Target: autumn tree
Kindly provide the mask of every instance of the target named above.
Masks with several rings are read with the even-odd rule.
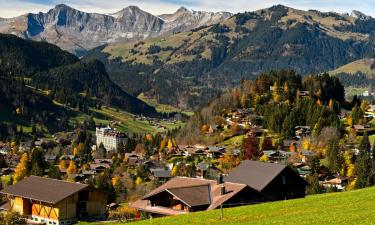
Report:
[[[250,160],[259,156],[258,147],[258,141],[257,137],[253,134],[249,134],[243,139],[242,146],[244,154],[244,159],[246,160]]]
[[[275,80],[273,87],[273,91],[272,95],[273,93],[273,98],[274,102],[278,103],[279,102],[280,102],[279,88],[277,83]]]
[[[13,182],[14,184],[21,180],[27,176],[29,171],[28,170],[29,165],[28,158],[28,154],[26,153],[25,152],[22,156],[20,161],[15,170],[14,175],[14,180]]]
[[[69,165],[67,169],[67,172],[68,176],[75,174],[79,173],[78,172],[77,166],[75,164],[73,160],[71,160]]]

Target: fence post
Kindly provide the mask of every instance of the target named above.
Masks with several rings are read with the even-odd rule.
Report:
[[[221,213],[221,220],[222,220],[224,215],[223,214],[223,204],[220,205]]]

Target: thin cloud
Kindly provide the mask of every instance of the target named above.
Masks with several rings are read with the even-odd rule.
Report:
[[[191,9],[197,10],[214,11],[228,11],[233,13],[247,11],[251,11],[272,6],[272,5],[281,4],[300,9],[315,9],[323,11],[350,12],[353,10],[358,10],[370,15],[375,15],[375,1],[371,0],[314,0],[261,0],[263,1],[255,0],[0,0],[0,17],[12,17],[31,12],[36,13],[40,11],[45,12],[57,4],[63,3],[83,11],[89,12],[106,13],[104,14],[116,12],[130,5],[137,5],[142,9],[156,15],[173,12],[181,6],[185,6]]]

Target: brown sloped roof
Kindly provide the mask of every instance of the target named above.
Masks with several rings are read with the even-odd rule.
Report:
[[[8,187],[0,192],[3,194],[16,196],[48,203],[55,204],[69,196],[88,187],[88,185],[84,184],[68,182],[54,179],[39,177],[35,176],[31,176],[20,181],[15,184]]]
[[[245,160],[226,177],[225,180],[226,182],[230,182],[246,184],[251,187],[259,191],[261,191],[285,169],[288,167],[285,165],[273,163],[268,163],[256,161]]]
[[[210,187],[209,183],[201,186],[184,187],[180,188],[167,189],[168,192],[175,196],[179,199],[184,202],[188,205],[192,207],[195,206],[210,205],[211,203],[211,198]]]
[[[207,205],[207,210],[214,209],[223,204],[241,191],[246,188],[251,188],[244,184],[234,183],[228,182],[224,183],[225,189],[226,190],[224,195],[221,194],[221,185],[219,185],[213,180],[202,179],[198,178],[180,177],[175,177],[166,183],[157,188],[141,199],[131,204],[131,206],[142,210],[148,211],[152,210],[157,211],[160,207],[155,206],[151,207],[148,203],[147,199],[158,194],[166,191],[173,195],[186,204],[190,206],[200,206]],[[161,210],[159,213],[163,214]]]
[[[209,210],[215,209],[233,197],[238,193],[244,189],[247,188],[251,188],[246,185],[247,184],[242,184],[226,182],[224,184],[225,189],[225,193],[223,196],[221,193],[221,185],[216,185],[218,184],[213,185],[211,190],[212,192],[212,202],[208,209]]]
[[[214,181],[203,179],[194,178],[182,177],[175,177],[152,191],[141,199],[145,199],[147,198],[163,191],[167,189],[181,188],[185,187],[189,187],[207,185],[211,183],[212,182],[216,182]]]

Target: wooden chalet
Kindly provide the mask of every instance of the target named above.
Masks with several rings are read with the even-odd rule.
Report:
[[[29,222],[49,224],[72,224],[75,219],[95,218],[100,219],[105,218],[106,208],[106,194],[98,191],[89,189],[88,185],[34,176],[30,176],[3,190],[0,193],[6,195],[9,205],[9,210],[20,213],[22,215],[27,217]]]
[[[275,163],[268,163],[256,161],[245,160],[226,177],[225,180],[227,182],[242,183],[247,185],[253,188],[263,194],[270,197],[273,200],[283,200],[288,199],[301,198],[305,197],[305,190],[307,183],[304,179],[300,177],[298,173],[286,165]]]
[[[245,161],[223,180],[223,176],[219,176],[217,181],[198,178],[176,177],[170,180],[135,202],[131,204],[132,207],[155,216],[178,215],[196,211],[211,210],[221,207],[232,207],[263,202],[297,198],[301,198],[305,196],[305,188],[308,183],[289,167],[285,165],[252,161]]]
[[[225,182],[227,183],[221,183],[217,181],[197,178],[181,177],[175,177],[169,181],[154,190],[139,200],[131,204],[131,206],[143,212],[148,213],[154,216],[164,216],[185,214],[191,212],[216,209],[223,205],[223,207],[239,206],[243,204],[255,203],[260,199],[268,198],[245,184]]]

